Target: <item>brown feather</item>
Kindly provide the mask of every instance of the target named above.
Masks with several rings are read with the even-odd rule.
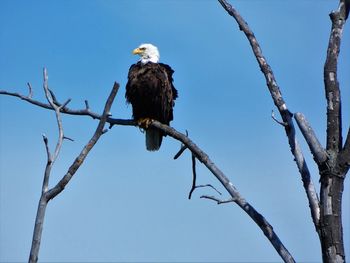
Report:
[[[148,118],[158,121],[169,126],[170,121],[173,120],[173,112],[174,102],[178,95],[178,93],[173,84],[173,78],[172,76],[174,72],[169,65],[161,63],[154,63],[150,62],[143,65],[139,62],[130,66],[128,77],[128,81],[126,87],[126,92],[125,96],[128,103],[132,104],[133,118],[136,120]],[[159,148],[161,141],[161,137],[165,135],[159,132]]]

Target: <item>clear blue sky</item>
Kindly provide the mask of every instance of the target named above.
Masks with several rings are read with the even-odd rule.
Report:
[[[130,119],[131,111],[124,99],[126,78],[129,66],[137,60],[130,51],[141,43],[149,42],[159,46],[161,61],[175,68],[175,85],[179,91],[172,126],[181,131],[188,130],[190,136],[226,174],[241,193],[273,226],[282,241],[297,261],[310,262],[320,261],[320,246],[311,218],[302,183],[282,128],[271,120],[270,113],[274,107],[261,73],[245,37],[217,1],[175,1],[158,0],[132,1],[93,0],[36,1],[0,0],[0,89],[27,94],[27,81],[33,86],[35,99],[44,100],[42,88],[42,68],[47,66],[50,86],[62,102],[71,97],[70,108],[82,109],[87,98],[93,111],[100,112],[115,80],[122,85],[112,110],[114,117]],[[233,204],[217,206],[213,201],[198,199],[203,194],[216,195],[211,189],[198,189],[191,200],[186,199],[192,181],[190,153],[186,152],[177,162],[171,159],[181,145],[176,141],[166,137],[159,152],[150,153],[145,150],[144,135],[135,127],[115,127],[103,136],[62,194],[49,203],[45,220],[40,257],[41,262],[121,262],[130,261],[195,262],[280,261],[279,257],[261,231],[243,211]],[[240,11],[254,31],[274,72],[288,106],[292,112],[304,112],[323,144],[325,140],[325,105],[323,82],[323,67],[330,28],[329,12],[337,7],[337,1],[230,1]],[[0,95],[0,262],[26,262],[29,253],[36,210],[41,188],[46,156],[41,134],[46,133],[52,150],[58,137],[54,113],[13,98]],[[51,176],[51,186],[60,179],[95,129],[97,122],[87,117],[63,116],[65,135],[75,142],[66,141]],[[350,117],[350,33],[348,24],[344,31],[339,68],[339,77],[343,98],[344,130],[348,130]],[[344,228],[347,257],[350,257],[350,185],[347,179],[344,194]],[[220,185],[206,169],[198,165],[198,184],[210,183],[224,192]],[[298,133],[317,189],[319,175],[302,137]]]

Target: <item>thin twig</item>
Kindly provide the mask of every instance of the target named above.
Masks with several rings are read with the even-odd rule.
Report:
[[[49,160],[50,151],[48,145],[48,139],[46,135],[44,134],[42,134],[43,139],[46,149],[47,154],[48,152],[48,158]]]
[[[70,138],[71,137],[64,136],[63,139],[70,140],[68,141],[74,142],[74,139]]]
[[[85,108],[88,112],[90,109],[90,108],[88,100],[83,101],[85,102]]]
[[[71,99],[70,98],[60,106],[59,107],[60,110],[64,108],[68,105],[69,102],[70,104]]]
[[[278,120],[275,116],[273,109],[271,112],[271,118],[277,123],[283,126],[283,127],[287,127],[288,125],[289,124]]]
[[[222,195],[222,193],[216,189],[213,185],[209,184],[206,184],[202,185],[196,185],[195,189],[196,188],[202,188],[207,187],[211,188],[215,191],[220,195]]]
[[[177,153],[173,158],[174,160],[178,159],[187,148],[187,146],[183,144],[181,144],[181,148],[180,149]],[[188,136],[188,132],[186,129],[186,136]]]
[[[173,158],[174,160],[178,159],[187,148],[187,146],[183,145],[182,144],[180,149]]]
[[[29,91],[28,97],[31,98],[33,97],[33,90],[31,84],[28,82],[27,84]]]
[[[194,154],[192,153],[191,157],[192,163],[192,170],[193,176],[192,185],[191,189],[189,193],[188,199],[191,199],[192,194],[196,187],[196,159]]]
[[[213,196],[202,195],[200,198],[209,199],[217,202],[218,206],[220,204],[224,204],[228,203],[235,202],[235,199],[233,198],[231,198],[227,200],[222,200],[217,198]]]
[[[47,155],[47,162],[45,168],[44,177],[42,187],[42,194],[43,194],[48,190],[48,186],[50,174],[52,166],[53,161],[54,161],[51,153],[49,147],[48,143],[48,139],[44,134],[43,136],[43,140],[44,142]]]
[[[220,193],[214,186],[210,184],[200,185],[196,185],[196,176],[197,178],[196,169],[196,158],[193,152],[191,156],[192,162],[192,172],[193,176],[192,185],[191,189],[189,193],[188,199],[191,199],[193,193],[195,189],[200,188],[209,187],[216,191],[217,193],[221,195],[221,191]]]

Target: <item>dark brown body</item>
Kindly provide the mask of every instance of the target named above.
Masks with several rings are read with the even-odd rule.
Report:
[[[158,121],[169,126],[170,121],[173,120],[173,112],[174,102],[177,97],[177,91],[173,85],[173,80],[172,76],[174,71],[168,65],[161,63],[154,63],[150,62],[143,65],[139,62],[130,66],[128,77],[128,81],[126,87],[126,94],[125,96],[128,102],[132,105],[133,117],[136,120],[148,118]],[[153,151],[159,149],[163,134],[159,131],[152,128],[146,129],[146,143],[147,149]],[[154,144],[159,144],[157,145],[147,145],[147,132],[150,130],[155,141],[149,143]]]

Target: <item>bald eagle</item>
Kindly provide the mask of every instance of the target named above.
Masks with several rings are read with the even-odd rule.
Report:
[[[134,49],[132,53],[140,56],[140,60],[135,64],[130,67],[128,75],[128,81],[126,85],[126,92],[125,96],[128,103],[132,105],[133,118],[141,126],[145,129],[146,139],[146,149],[150,151],[156,151],[160,148],[162,141],[162,137],[165,136],[163,132],[153,127],[149,127],[149,124],[153,119],[167,125],[173,120],[173,112],[174,102],[178,95],[178,93],[173,84],[173,76],[174,70],[168,65],[159,62],[159,52],[157,47],[151,44],[141,44],[138,48]]]

